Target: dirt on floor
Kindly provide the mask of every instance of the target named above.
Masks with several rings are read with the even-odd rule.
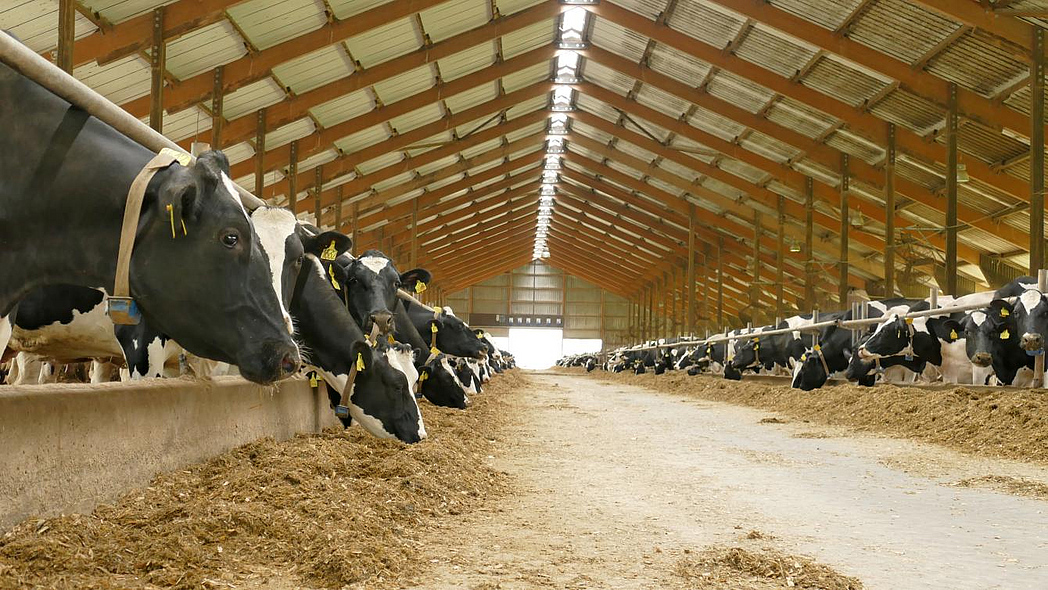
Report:
[[[793,588],[817,590],[860,590],[864,587],[857,578],[845,576],[826,566],[806,558],[783,554],[772,549],[750,550],[739,547],[723,548],[710,548],[695,556],[687,555],[679,560],[674,571],[677,575],[696,589],[767,590],[781,588]],[[747,538],[754,539],[761,538],[760,533],[753,530]]]
[[[419,537],[435,519],[469,510],[506,489],[506,476],[484,464],[505,422],[505,397],[527,381],[513,370],[492,380],[467,412],[422,405],[429,438],[417,446],[373,438],[358,428],[301,436],[280,443],[266,438],[185,470],[157,475],[149,487],[129,492],[113,505],[101,505],[91,514],[27,520],[0,537],[0,588],[116,588],[301,587],[339,588],[366,583],[368,588],[392,587],[423,558]]]
[[[678,372],[663,375],[596,372],[591,377],[614,383],[626,383],[684,395],[777,411],[795,419],[854,428],[871,432],[932,442],[982,456],[1048,463],[1048,391],[1028,390],[977,389],[964,387],[931,389],[883,385],[870,388],[849,384],[834,385],[809,392],[764,382],[733,381],[711,376],[689,376]],[[586,375],[582,368],[561,369],[572,375]]]

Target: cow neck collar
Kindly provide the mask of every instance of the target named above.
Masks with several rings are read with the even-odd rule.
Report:
[[[129,280],[131,259],[145,195],[149,183],[157,172],[178,161],[186,167],[190,164],[192,156],[165,148],[155,156],[138,172],[131,185],[126,199],[120,235],[113,292],[107,304],[107,311],[115,324],[138,324],[138,311],[133,308],[133,300],[130,296]],[[125,305],[122,313],[114,313],[112,305]],[[172,216],[172,238],[176,236],[174,220]]]
[[[826,375],[827,380],[831,374],[823,352],[821,346],[816,344],[813,348],[813,354],[816,354],[820,361]]]

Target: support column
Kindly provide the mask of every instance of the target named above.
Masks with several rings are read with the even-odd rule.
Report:
[[[607,344],[606,337],[606,291],[602,287],[600,290],[600,328],[601,350],[601,361],[605,363],[606,359]]]
[[[163,131],[163,103],[164,75],[166,60],[166,46],[163,35],[165,7],[159,7],[153,10],[152,29],[152,40],[150,64],[151,76],[149,126],[161,134]]]
[[[65,72],[71,74],[73,69],[73,51],[75,35],[75,0],[59,0],[58,43],[56,65]]]
[[[219,65],[214,71],[213,89],[211,106],[212,116],[212,137],[211,141],[212,149],[221,149],[221,135],[224,123],[223,113],[224,75],[224,66]]]
[[[1041,27],[1033,26],[1033,57],[1031,69],[1031,97],[1032,101],[1031,116],[1031,182],[1030,261],[1029,275],[1036,276],[1039,270],[1045,268],[1044,214],[1045,168],[1044,146],[1045,142],[1045,129],[1044,106],[1045,84],[1044,80],[1045,70],[1045,53],[1044,31]]]
[[[680,333],[680,326],[679,321],[680,317],[678,312],[677,295],[679,284],[679,275],[677,267],[673,265],[671,286],[670,293],[670,308],[672,316],[671,331],[671,336],[674,336]]]
[[[359,249],[359,202],[354,202],[352,205],[351,224],[352,222],[351,233],[352,241],[355,249]]]
[[[297,177],[298,155],[298,143],[297,140],[290,142],[290,159],[288,169],[288,201],[291,212],[297,216],[298,212],[297,195]]]
[[[850,228],[849,195],[850,186],[849,171],[849,155],[842,152],[840,159],[840,167],[841,181],[839,186],[840,194],[840,218],[841,222],[840,237],[839,282],[839,303],[842,310],[847,306],[849,259],[849,234]]]
[[[754,325],[759,325],[759,318],[763,316],[760,304],[760,296],[761,290],[760,286],[761,276],[760,249],[761,229],[761,216],[759,212],[754,212],[754,230],[752,259],[753,269],[753,277],[750,292],[751,315]]]
[[[814,239],[814,225],[813,220],[814,206],[813,199],[814,185],[812,177],[807,177],[805,183],[805,254],[806,258],[805,265],[805,306],[811,309],[816,308],[815,297]]]
[[[688,259],[686,283],[687,305],[687,312],[686,317],[688,331],[696,332],[695,314],[695,294],[696,290],[695,269],[695,205],[689,202],[688,249]]]
[[[710,276],[710,266],[709,262],[711,251],[709,244],[704,247],[703,262],[703,306],[702,310],[703,324],[705,330],[709,330],[711,326],[710,307],[710,302],[712,286],[712,282]]]
[[[888,123],[888,143],[885,164],[885,194],[886,226],[884,264],[885,298],[894,298],[895,290],[895,215],[896,211],[895,178],[896,156],[896,131],[894,123]]]
[[[717,270],[717,324],[718,328],[724,327],[723,308],[723,290],[724,286],[723,277],[723,255],[724,245],[723,238],[719,236],[718,241]]]
[[[318,165],[315,169],[314,190],[314,207],[315,223],[318,228],[323,229],[322,222],[321,200],[323,185],[323,180],[322,165]]]
[[[945,293],[957,297],[957,275],[958,271],[957,252],[958,226],[958,184],[957,180],[958,160],[958,121],[957,88],[956,83],[950,83],[948,93],[948,109],[946,125],[947,168],[946,173],[946,204],[945,227],[946,240],[945,265]]]
[[[341,185],[336,190],[335,215],[335,231],[342,233],[343,221],[343,213],[342,209],[343,193],[343,189]]]
[[[418,267],[418,234],[417,230],[418,220],[418,199],[412,199],[411,225],[412,231],[410,245],[410,257],[409,268],[413,269]]]
[[[778,198],[778,221],[776,269],[776,314],[778,318],[785,318],[784,287],[785,242],[785,197],[780,195]]]
[[[266,109],[262,108],[257,111],[254,164],[255,162],[255,196],[264,200],[263,194],[264,184],[264,158],[265,146],[266,124]]]

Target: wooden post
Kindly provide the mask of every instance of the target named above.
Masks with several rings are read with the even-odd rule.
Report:
[[[1044,106],[1045,84],[1045,53],[1044,30],[1038,26],[1033,26],[1034,33],[1033,44],[1033,57],[1031,69],[1031,97],[1032,101],[1031,114],[1031,183],[1030,260],[1029,275],[1034,276],[1045,267],[1044,215],[1045,167],[1044,149],[1045,145],[1045,117]]]
[[[958,271],[957,250],[958,228],[958,183],[957,179],[958,165],[958,122],[957,87],[955,83],[950,83],[948,93],[948,109],[946,125],[947,162],[946,179],[946,201],[945,230],[946,237],[945,258],[945,290],[948,295],[957,297],[957,277]]]
[[[343,213],[342,209],[343,201],[343,189],[341,185],[336,188],[335,217],[335,231],[342,233],[343,223]]]
[[[785,254],[785,197],[780,195],[778,198],[777,254],[776,261],[777,265],[776,272],[776,313],[779,318],[786,317],[785,311],[784,294],[784,276]]]
[[[410,258],[409,267],[412,269],[417,268],[418,264],[418,234],[417,230],[418,220],[418,199],[412,199],[411,225],[412,231],[410,245]]]
[[[600,325],[601,353],[602,363],[606,354],[607,347],[606,336],[606,292],[602,287],[600,290]]]
[[[761,275],[760,251],[761,227],[761,216],[759,212],[754,212],[754,226],[753,249],[752,259],[753,267],[752,271],[753,275],[750,297],[751,301],[752,319],[755,324],[759,323],[757,318],[761,317],[760,296],[761,291],[760,287]]]
[[[166,60],[166,45],[163,38],[165,8],[161,6],[153,10],[152,27],[152,41],[150,63],[151,76],[149,126],[161,134],[163,127],[163,103],[164,75]]]
[[[724,248],[723,237],[718,237],[718,244],[717,269],[717,325],[719,328],[724,326],[723,317],[723,252]]]
[[[296,140],[291,142],[290,147],[290,157],[288,169],[288,201],[291,212],[297,216],[298,212],[297,193],[298,141]]]
[[[886,216],[884,266],[885,298],[894,298],[895,290],[895,220],[896,206],[895,183],[896,151],[896,131],[894,123],[888,123],[888,143],[885,164],[885,206]]]
[[[58,43],[56,65],[65,72],[71,74],[73,69],[73,51],[75,35],[75,0],[59,0]]]
[[[708,243],[704,246],[703,263],[703,305],[702,309],[703,325],[705,330],[709,330],[711,322],[710,313],[710,302],[712,286],[712,282],[710,276],[710,266],[709,261],[711,249]]]
[[[678,270],[675,264],[672,269],[672,279],[670,291],[670,312],[672,315],[671,332],[671,336],[673,336],[680,333],[679,318],[677,300],[677,294],[679,283]]]
[[[687,330],[694,332],[696,329],[695,316],[695,294],[696,290],[695,269],[695,205],[689,202],[688,251],[688,259],[686,283],[687,307],[686,322],[687,320]]]
[[[224,72],[224,66],[219,65],[214,71],[213,89],[211,106],[212,116],[212,149],[221,149],[221,135],[224,122],[223,114]]]
[[[814,226],[813,219],[814,207],[813,198],[814,186],[812,177],[807,177],[805,181],[805,254],[806,258],[805,265],[805,305],[809,308],[815,308],[815,287],[814,250]]]
[[[354,248],[358,248],[359,240],[359,202],[352,203],[351,224],[352,224],[351,231],[352,232],[351,236]]]
[[[257,111],[254,164],[255,162],[255,195],[264,200],[263,194],[264,184],[264,159],[265,147],[266,125],[266,109],[262,108]]]
[[[840,219],[841,223],[840,236],[839,283],[839,302],[842,309],[847,305],[849,265],[849,232],[850,228],[849,195],[850,186],[849,173],[849,155],[843,152],[840,157],[840,167],[841,181],[839,186],[840,194]]]
[[[322,212],[321,201],[323,186],[323,180],[322,165],[315,166],[314,193],[314,207],[315,223],[318,228],[323,229],[322,222]]]

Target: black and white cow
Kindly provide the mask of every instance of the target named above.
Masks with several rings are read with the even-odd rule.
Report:
[[[433,405],[462,409],[466,409],[472,403],[469,397],[470,387],[463,382],[452,363],[453,359],[445,354],[441,353],[431,357],[421,369],[419,374],[420,392]]]
[[[443,308],[435,308],[431,311],[421,305],[411,301],[402,301],[407,318],[427,343],[427,349],[435,334],[436,348],[445,353],[460,357],[475,358],[485,358],[487,353],[487,346],[464,322],[447,309]]]
[[[814,335],[809,332],[800,332],[800,328],[812,324],[812,315],[791,316],[773,327],[777,329],[789,328],[796,331],[781,334],[765,335],[758,333],[753,337],[737,343],[734,357],[731,362],[732,368],[740,372],[747,369],[758,368],[771,371],[777,367],[791,371],[813,342]],[[761,331],[768,331],[769,327]]]
[[[411,291],[419,281],[425,285],[431,281],[431,274],[424,269],[415,269],[402,273],[397,270],[392,260],[378,250],[368,250],[359,257],[340,256],[336,261],[343,270],[349,307],[354,318],[366,333],[370,334],[375,325],[383,336],[394,331],[394,314],[400,300],[396,292],[404,285]]]
[[[0,154],[0,295],[0,318],[8,318],[16,304],[36,288],[56,284],[108,288],[114,285],[120,234],[128,188],[155,154],[8,67],[0,63]],[[160,332],[170,335],[196,355],[238,364],[244,377],[264,384],[296,372],[300,354],[291,337],[289,320],[269,285],[268,267],[248,216],[228,176],[228,162],[221,152],[208,152],[188,167],[176,163],[158,172],[148,184],[130,267],[130,289],[144,318]],[[10,320],[0,322],[0,346],[6,349]],[[171,225],[187,228],[173,238]]]
[[[992,374],[1000,384],[1028,387],[1032,382],[1035,357],[1027,354],[1020,346],[1020,334],[1016,324],[1013,306],[1003,299],[994,299],[986,309],[968,312],[960,321],[950,325],[951,329],[962,332],[965,339],[965,351],[974,366],[980,368],[991,368],[993,372],[986,372],[974,383],[984,385],[989,384],[988,379]]]

